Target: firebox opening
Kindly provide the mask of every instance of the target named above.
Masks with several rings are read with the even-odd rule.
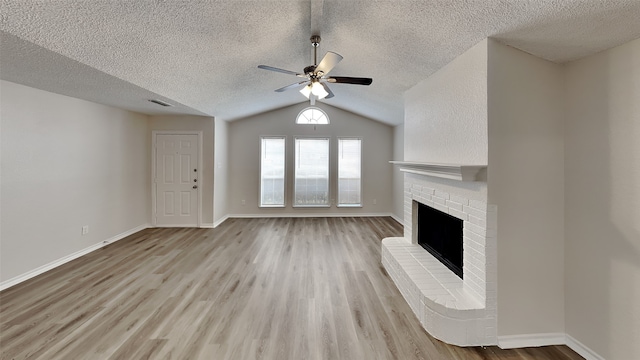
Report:
[[[417,231],[417,239],[419,244],[462,279],[463,275],[463,220],[450,215],[418,202]]]

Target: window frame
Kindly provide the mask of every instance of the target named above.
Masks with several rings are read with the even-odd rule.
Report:
[[[277,136],[279,135],[266,135],[264,136],[260,136],[259,157],[260,159],[259,172],[258,191],[259,195],[258,208],[285,208],[287,205],[287,136],[285,135]],[[263,187],[262,184],[263,176],[262,178],[263,160],[263,139],[280,139],[284,140],[284,155],[283,166],[284,164],[283,173],[284,171],[283,180],[283,205],[277,204],[262,204],[263,197],[262,191]]]
[[[331,164],[331,136],[294,136],[293,147],[293,184],[292,207],[297,208],[329,208],[332,206],[331,193],[331,183],[332,179]],[[297,140],[325,140],[328,142],[327,147],[327,204],[316,204],[312,205],[298,204],[296,203],[297,183],[297,168],[296,164],[297,160]]]
[[[341,208],[362,208],[363,206],[363,171],[363,138],[355,136],[345,136],[343,137],[337,137],[336,146],[336,161],[335,165],[337,174],[335,179],[336,183],[336,207]],[[360,200],[359,204],[341,204],[340,201],[340,140],[359,140],[360,144],[360,150],[359,191],[359,200]]]
[[[295,124],[298,125],[329,125],[330,123],[330,119],[328,115],[325,111],[320,108],[316,106],[310,106],[305,108],[299,112],[295,119]],[[312,122],[302,123],[298,122],[298,121],[303,114],[304,113],[309,110],[316,110],[323,114],[327,121],[327,123],[310,123]]]

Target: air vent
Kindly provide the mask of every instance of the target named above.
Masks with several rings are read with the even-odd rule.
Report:
[[[155,99],[151,99],[147,101],[149,101],[156,104],[166,107],[170,107],[173,106],[173,105],[163,101]]]

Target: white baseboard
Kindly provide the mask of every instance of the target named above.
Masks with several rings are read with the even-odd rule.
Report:
[[[529,347],[535,347],[555,345],[566,345],[566,337],[564,333],[542,333],[540,334],[528,334],[504,336],[498,336],[498,346],[503,349],[507,349]]]
[[[202,223],[200,226],[200,228],[213,228],[215,227],[213,223]]]
[[[531,334],[507,336],[498,336],[498,346],[503,349],[507,349],[529,347],[535,347],[557,345],[565,345],[587,360],[605,360],[604,358],[568,334],[562,333],[545,333],[541,334]]]
[[[110,238],[61,258],[18,276],[0,283],[0,291],[4,290],[25,281],[73,260],[103,247],[107,245],[122,239],[137,232],[151,227],[151,224],[144,224],[116,235]]]
[[[328,217],[393,217],[392,213],[274,213],[270,214],[260,213],[258,214],[230,214],[225,218],[306,218],[315,217],[319,218]]]
[[[218,227],[220,225],[230,217],[229,215],[225,215],[220,219],[214,222],[213,225],[214,228]]]
[[[396,221],[400,224],[403,225],[404,225],[404,221],[400,218],[394,214],[389,215]]]
[[[566,337],[566,345],[581,356],[588,360],[605,360],[604,358],[571,336],[567,334]]]

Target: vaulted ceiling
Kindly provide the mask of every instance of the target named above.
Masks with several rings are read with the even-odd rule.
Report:
[[[570,61],[640,38],[640,0],[441,0],[409,1],[329,0],[284,1],[112,0],[3,0],[1,4],[1,25],[0,75],[2,79],[50,91],[149,114],[175,113],[207,115],[229,121],[308,100],[295,90],[279,93],[273,90],[300,80],[294,76],[257,69],[259,63],[300,72],[305,66],[313,64],[313,52],[309,39],[313,33],[321,36],[319,58],[327,51],[337,52],[345,57],[330,74],[374,78],[372,86],[331,84],[335,98],[322,100],[328,104],[393,125],[403,122],[403,93],[484,38],[490,37],[537,56],[559,63]],[[153,97],[175,105],[167,109],[147,102]]]

